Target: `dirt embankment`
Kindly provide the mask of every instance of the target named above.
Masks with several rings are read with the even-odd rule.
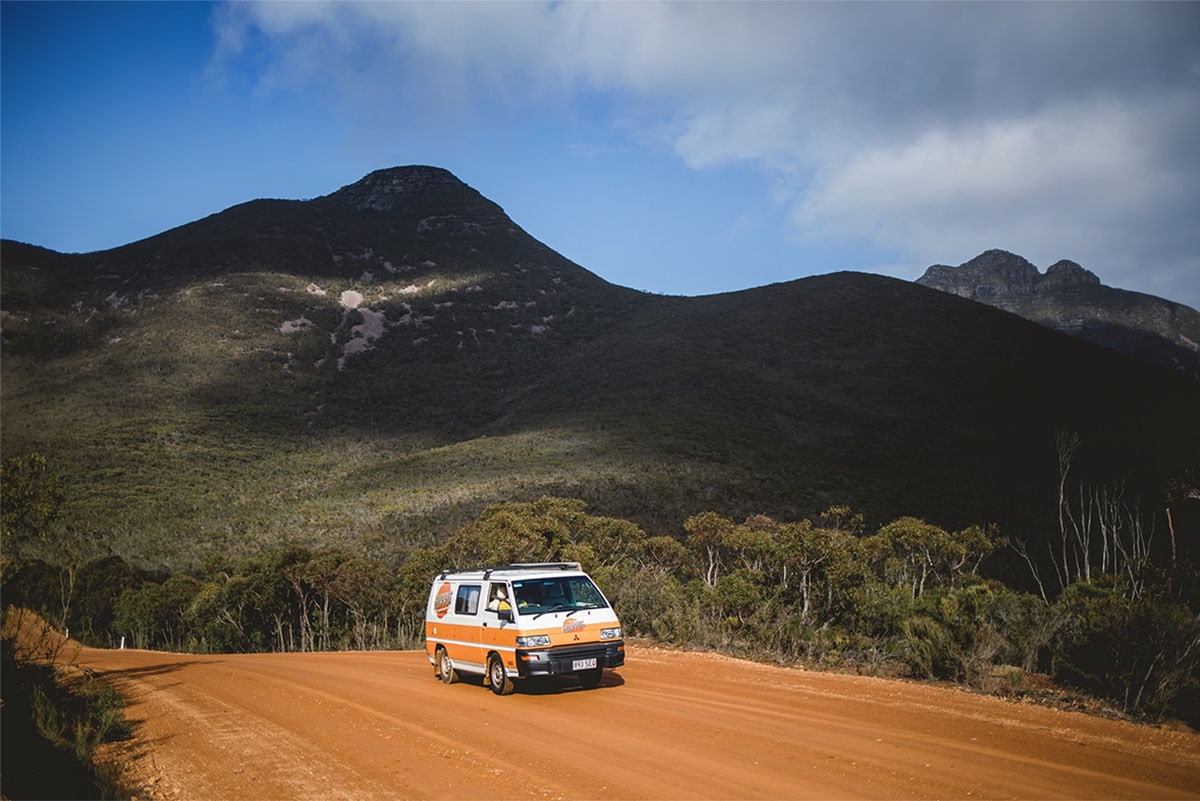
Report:
[[[625,668],[607,673],[600,689],[588,691],[571,684],[529,687],[503,699],[467,681],[449,687],[437,682],[422,652],[204,656],[83,649],[80,664],[98,671],[127,698],[136,738],[116,747],[132,758],[129,775],[144,799],[749,799],[1200,798],[1200,734],[1140,726],[916,684],[777,668],[710,655],[631,645]]]

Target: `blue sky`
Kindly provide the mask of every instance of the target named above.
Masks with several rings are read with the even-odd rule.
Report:
[[[441,165],[503,207],[519,225],[564,255],[617,284],[668,294],[705,294],[850,268],[915,279],[932,263],[958,264],[992,247],[1015,251],[1044,269],[1059,258],[1075,259],[1111,285],[1200,304],[1200,3],[354,3],[3,3],[0,29],[0,226],[3,236],[69,252],[116,247],[257,197],[304,198],[327,194],[377,168],[408,164]]]

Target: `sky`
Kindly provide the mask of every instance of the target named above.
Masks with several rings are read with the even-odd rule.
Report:
[[[498,204],[528,233],[612,283],[658,293],[692,295],[729,291],[845,269],[916,279],[933,263],[957,265],[992,247],[1013,251],[1043,269],[1065,257],[1093,270],[1107,285],[1156,294],[1200,309],[1200,2],[955,3],[609,2],[0,3],[0,235],[66,252],[95,251],[135,241],[252,199],[320,197],[381,168],[410,164],[442,166]]]

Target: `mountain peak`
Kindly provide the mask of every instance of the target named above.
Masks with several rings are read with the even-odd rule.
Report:
[[[1001,250],[989,250],[958,266],[933,265],[917,280],[918,284],[1010,311],[1034,321],[1200,380],[1200,316],[1192,309],[1164,299],[1105,286],[1097,275],[1073,261],[1064,259],[1051,265],[1043,274],[1023,257]]]
[[[1101,286],[1101,281],[1097,275],[1073,261],[1064,259],[1057,262],[1049,267],[1037,287],[1037,291],[1057,290],[1070,287],[1083,286]]]
[[[418,165],[411,165],[376,170],[357,181],[341,188],[327,197],[359,211],[391,213],[432,197],[463,192],[469,193],[475,198],[483,198],[447,170],[437,167]]]
[[[1012,295],[1028,295],[1033,293],[1042,276],[1036,267],[1021,256],[1000,249],[991,249],[956,267],[937,265],[930,266],[917,283],[972,299],[989,302]]]
[[[1036,266],[1021,256],[999,249],[991,249],[956,267],[937,265],[930,266],[917,283],[971,299],[986,302],[1009,309],[1008,301],[1017,302],[1021,299],[1036,294],[1055,292],[1076,287],[1101,286],[1100,277],[1075,262],[1064,259],[1057,262],[1042,274]]]

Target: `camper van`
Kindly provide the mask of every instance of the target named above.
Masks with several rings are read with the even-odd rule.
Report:
[[[599,686],[605,668],[616,668],[624,664],[624,645],[620,621],[601,591],[576,561],[509,565],[443,571],[433,579],[428,599],[425,625],[426,651],[436,676],[449,685],[465,674],[482,675],[487,686],[498,696],[512,693],[519,679],[574,675],[585,688]]]

